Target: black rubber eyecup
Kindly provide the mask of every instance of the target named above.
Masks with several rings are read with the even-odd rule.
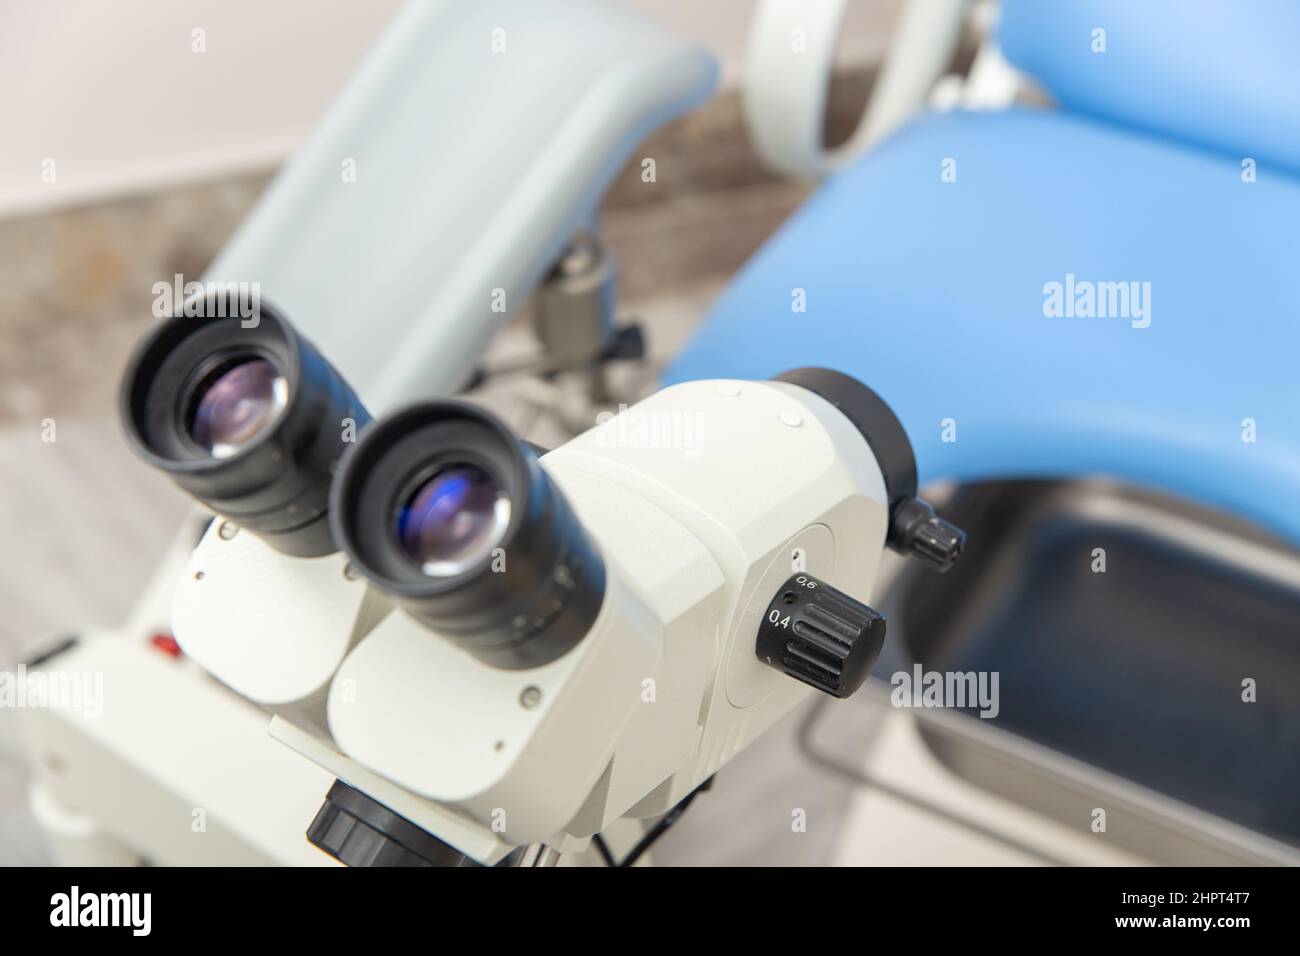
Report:
[[[540,464],[532,448],[515,438],[501,421],[479,407],[457,400],[441,400],[408,407],[374,425],[344,460],[333,489],[331,515],[336,539],[360,572],[422,622],[490,665],[513,669],[540,666],[566,653],[588,632],[604,600],[604,565],[570,506]],[[467,567],[450,574],[429,574],[404,548],[398,534],[399,518],[416,487],[438,472],[468,465],[485,472],[510,503],[510,518],[493,547]]]
[[[177,484],[219,514],[256,533],[280,551],[299,556],[319,556],[335,552],[326,517],[332,473],[345,448],[370,420],[363,406],[337,371],[266,302],[251,316],[242,314],[223,294],[215,294],[183,313],[160,321],[137,346],[124,373],[120,393],[120,412],[127,441],[139,457],[170,476]],[[195,407],[206,387],[223,372],[253,358],[268,361],[287,385],[283,407],[257,432],[228,454],[219,458],[193,438]]]

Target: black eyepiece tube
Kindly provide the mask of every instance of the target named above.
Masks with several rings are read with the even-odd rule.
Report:
[[[489,665],[507,669],[531,668],[556,660],[588,634],[603,604],[605,581],[604,563],[564,496],[543,469],[533,448],[515,438],[497,417],[464,401],[442,400],[411,406],[375,424],[345,457],[334,486],[330,512],[336,538],[356,568],[419,620]]]
[[[267,303],[261,303],[251,315],[235,306],[233,291],[212,293],[200,302],[188,303],[184,313],[164,320],[139,343],[124,373],[120,394],[120,409],[127,440],[138,456],[169,475],[182,488],[222,516],[255,533],[277,550],[294,556],[317,557],[336,552],[327,517],[330,483],[339,459],[370,419],[355,393],[325,358]]]

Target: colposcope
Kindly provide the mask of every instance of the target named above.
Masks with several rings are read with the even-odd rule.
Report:
[[[829,369],[797,369],[769,381],[694,381],[660,391],[548,453],[519,440],[492,414],[464,400],[445,399],[409,405],[372,424],[342,376],[271,307],[254,329],[233,318],[170,318],[142,342],[122,382],[122,419],[136,451],[218,512],[177,585],[172,625],[184,651],[220,681],[273,714],[272,734],[337,777],[315,821],[301,821],[313,844],[353,865],[548,862],[558,854],[583,853],[621,821],[664,815],[690,798],[736,753],[815,689],[845,698],[863,683],[884,641],[885,621],[868,603],[881,554],[887,545],[945,570],[959,556],[964,536],[918,497],[910,442],[888,405],[864,384]]]
[[[412,0],[392,21],[352,77],[200,277],[203,283],[249,286],[323,355],[376,417],[418,398],[452,394],[474,379],[508,419],[557,437],[584,429],[602,405],[625,397],[603,381],[606,362],[634,359],[643,352],[636,328],[615,312],[613,257],[600,232],[600,202],[647,134],[705,101],[717,80],[718,68],[705,48],[621,4],[574,0],[525,5],[504,0]],[[319,706],[341,654],[393,609],[391,599],[366,583],[343,553],[283,561],[287,548],[323,549],[324,516],[296,524],[329,503],[323,488],[228,486],[249,462],[302,445],[285,431],[266,442],[226,442],[222,463],[189,462],[197,436],[186,433],[176,452],[141,450],[180,479],[209,485],[197,493],[223,517],[212,528],[227,562],[191,569],[230,600],[180,608],[182,621],[172,620],[173,584],[208,516],[194,509],[120,628],[88,630],[53,658],[41,650],[43,667],[96,671],[121,690],[95,722],[63,710],[25,711],[23,739],[34,769],[28,800],[60,862],[327,866],[330,860],[303,840],[296,821],[311,818],[330,774],[266,737],[264,714],[239,696],[306,722],[323,720]],[[173,656],[173,631],[219,634],[228,636],[204,649],[206,673],[238,676],[239,684],[210,679],[189,655]],[[531,300],[536,342],[516,350],[506,344],[526,329],[504,327]],[[354,430],[333,411],[320,453]],[[207,810],[206,838],[193,840],[189,814],[198,805]],[[268,405],[240,405],[252,423],[278,407],[274,392]],[[276,640],[242,640],[251,616]],[[486,107],[510,141],[482,134]],[[244,776],[261,786],[256,804],[245,799]],[[253,375],[257,365],[224,382],[223,394]],[[281,420],[287,430],[304,421],[286,409]],[[131,444],[150,434],[127,424]],[[299,725],[275,721],[276,737]],[[500,353],[483,355],[500,331]]]

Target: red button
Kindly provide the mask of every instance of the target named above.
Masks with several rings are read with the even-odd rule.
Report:
[[[180,646],[173,636],[169,633],[160,632],[153,635],[149,639],[151,644],[157,649],[171,657],[179,657],[184,654]]]

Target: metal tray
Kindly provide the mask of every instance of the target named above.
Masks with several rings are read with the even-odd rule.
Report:
[[[1300,846],[1300,553],[1246,525],[1180,502],[1099,481],[990,483],[960,488],[943,510],[968,532],[968,549],[947,576],[908,566],[878,603],[890,622],[887,649],[873,676],[878,682],[919,662],[928,671],[998,671],[1001,709],[995,720],[975,719],[974,711],[916,712],[926,745],[953,773],[993,793],[1077,825],[1094,806],[1112,807],[1110,832],[1136,853],[1166,863],[1278,861],[1277,850]],[[1243,679],[1256,681],[1256,702],[1243,702]],[[1106,571],[1094,572],[1095,549],[1105,549]]]

